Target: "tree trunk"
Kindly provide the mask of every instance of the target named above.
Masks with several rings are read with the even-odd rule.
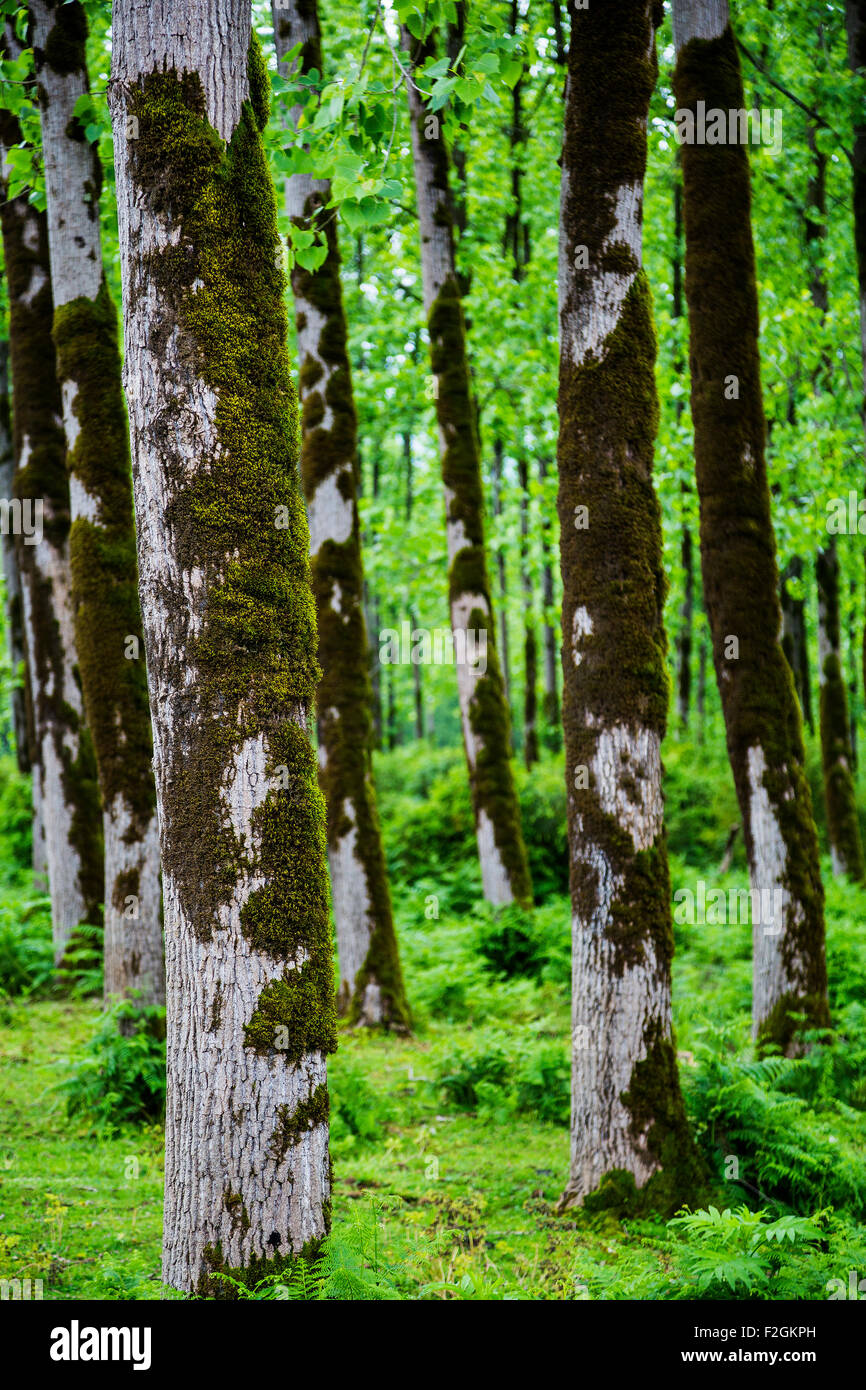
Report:
[[[405,512],[407,532],[411,521],[413,506],[413,442],[411,430],[405,430],[402,434],[404,450],[404,461],[406,472],[406,497]],[[421,741],[425,736],[421,662],[414,662],[412,666],[415,706],[415,739]],[[411,628],[415,629],[416,615],[414,609],[410,606],[408,613]]]
[[[70,554],[76,646],[85,713],[93,741],[102,802],[105,855],[104,906],[104,1002],[132,994],[142,1006],[161,1005],[165,998],[158,830],[152,760],[153,753],[136,570],[134,521],[127,417],[123,395],[116,315],[103,272],[98,205],[102,179],[100,162],[74,113],[77,101],[90,90],[86,64],[87,21],[81,3],[36,0],[30,5],[31,33],[40,98],[58,378],[62,395],[71,509]]]
[[[436,399],[445,492],[451,622],[457,653],[458,692],[473,804],[484,895],[490,903],[531,902],[532,890],[509,754],[509,714],[493,637],[493,617],[484,544],[483,503],[476,421],[467,362],[465,326],[455,268],[446,146],[439,119],[425,111],[422,98],[410,75],[407,83],[420,234],[424,301],[428,319],[432,371],[437,383]],[[486,671],[470,660],[466,634],[486,634]],[[404,32],[404,46],[412,51],[412,67],[428,53]]]
[[[861,882],[866,872],[856,802],[849,734],[847,698],[841,660],[839,596],[839,562],[834,536],[817,557],[819,674],[821,745],[828,832],[833,872]]]
[[[680,609],[680,625],[677,637],[677,711],[681,733],[686,734],[690,725],[692,633],[694,605],[694,574],[692,534],[688,522],[684,520],[681,539],[681,562],[684,576],[683,597]],[[674,190],[674,250],[672,264],[672,320],[679,321],[683,314],[683,267],[682,246],[683,234],[681,169],[677,162]],[[678,353],[674,366],[678,376],[682,374],[684,365]],[[676,403],[676,417],[679,422],[682,412],[682,397],[678,395]],[[689,493],[684,481],[680,486],[683,494]]]
[[[680,609],[680,626],[677,644],[677,707],[680,729],[684,734],[688,732],[690,713],[691,689],[691,661],[694,590],[693,551],[691,529],[684,523],[681,538],[681,560],[684,577],[683,599]]]
[[[660,750],[667,715],[661,517],[651,478],[658,409],[654,377],[655,343],[649,288],[641,264],[641,230],[648,108],[656,73],[653,0],[627,0],[615,9],[569,5],[571,20],[560,209],[559,521],[563,588],[563,692],[573,937],[571,1170],[562,1206],[592,1201],[671,1212],[704,1187],[701,1164],[688,1130],[678,1077],[670,998],[673,945]]]
[[[537,652],[533,589],[529,566],[528,544],[529,540],[529,492],[528,469],[526,461],[524,457],[518,462],[521,491],[521,539],[520,543],[521,581],[524,604],[524,761],[528,769],[539,760],[539,749],[537,729]]]
[[[309,536],[297,469],[297,403],[290,369],[275,195],[260,137],[268,118],[268,77],[245,0],[214,0],[205,8],[191,0],[118,0],[114,10],[111,94],[124,299],[125,379],[130,416],[140,584],[152,718],[165,902],[167,1022],[167,1094],[163,1279],[170,1287],[232,1297],[219,1272],[251,1283],[315,1249],[328,1228],[330,1204],[326,1055],[337,1045],[327,887],[325,810],[307,727],[317,682],[315,610],[309,575]]]
[[[24,536],[16,547],[21,587],[23,629],[30,670],[36,760],[33,767],[34,824],[34,869],[45,863],[50,891],[55,962],[60,965],[73,932],[80,923],[99,924],[103,882],[102,840],[96,772],[91,739],[84,722],[74,643],[69,560],[69,486],[66,474],[62,406],[52,335],[53,307],[46,218],[22,195],[11,201],[3,198],[0,213],[10,308],[10,353],[13,391],[13,435],[16,464],[13,493],[22,503],[43,503],[43,538],[34,544]],[[0,148],[4,185],[10,174],[5,153],[22,139],[17,120],[4,110],[0,115]]]
[[[554,580],[549,546],[550,519],[544,506],[541,530],[542,563],[542,598],[545,618],[543,626],[544,672],[544,699],[545,743],[553,751],[558,751],[561,746],[562,733],[557,674],[559,664],[556,631],[547,618],[554,606]],[[547,474],[547,461],[542,456],[539,460],[539,478],[543,484]]]
[[[855,250],[858,281],[863,377],[863,412],[864,432],[866,432],[866,114],[866,89],[864,91],[864,100],[860,107],[861,117],[855,120],[854,133],[852,186]],[[846,23],[848,60],[851,70],[859,73],[864,89],[866,88],[866,0],[846,0]]]
[[[496,551],[496,565],[499,594],[499,646],[504,697],[509,713],[509,748],[511,735],[510,728],[511,683],[510,648],[507,618],[508,597],[507,582],[507,572],[504,543],[500,543]],[[503,486],[504,448],[502,440],[498,437],[494,441],[491,474],[491,487],[493,515],[498,520],[503,515]]]
[[[23,631],[21,589],[16,552],[16,540],[10,525],[2,531],[2,563],[6,594],[6,632],[9,661],[14,683],[10,693],[11,714],[17,765],[20,772],[25,775],[31,771],[31,742],[28,732],[28,675]],[[9,342],[5,340],[0,343],[0,496],[7,504],[12,503],[15,468],[11,421],[9,383]],[[23,682],[18,684],[18,677],[23,671]]]
[[[758,343],[758,311],[751,226],[748,156],[742,145],[682,144],[686,238],[686,293],[689,310],[692,397],[704,596],[713,640],[713,655],[726,726],[728,751],[741,810],[752,886],[775,904],[767,919],[754,924],[753,1026],[759,1041],[795,1051],[800,1013],[809,1027],[829,1024],[824,938],[823,895],[810,793],[805,774],[801,724],[792,678],[781,647],[777,568],[764,454],[766,432],[761,395]],[[743,85],[726,0],[675,0],[673,13],[677,61],[674,84],[678,109],[694,112],[698,99],[709,109],[738,110],[744,107]]]
[[[356,490],[357,430],[340,275],[340,259],[335,218],[324,217],[328,257],[314,274],[296,264],[291,274],[297,331],[302,432],[301,474],[307,503],[313,592],[316,600],[322,678],[317,693],[320,785],[327,805],[329,866],[340,972],[338,1006],[354,1023],[407,1030],[409,1021],[369,756],[372,732],[367,636],[363,610],[363,577]],[[275,1],[272,10],[278,60],[285,70],[286,54],[300,42],[299,70],[323,72],[317,4],[296,0],[288,4]],[[287,210],[295,226],[317,226],[317,213],[330,202],[330,185],[298,173],[286,181]]]
[[[814,725],[811,701],[811,685],[806,628],[806,607],[804,599],[794,597],[789,588],[791,581],[800,581],[803,576],[803,557],[793,556],[783,572],[781,582],[782,648],[792,672],[803,717],[810,731],[814,731]]]

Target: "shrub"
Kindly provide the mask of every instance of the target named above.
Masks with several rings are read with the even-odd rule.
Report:
[[[162,1120],[165,1107],[165,1009],[151,1006],[140,1010],[133,1001],[122,1001],[103,1013],[94,1036],[84,1047],[80,1056],[70,1064],[70,1075],[56,1087],[64,1096],[68,1116],[88,1116],[93,1129],[118,1127],[125,1124]],[[134,1031],[129,1034],[119,1032],[121,1020],[132,1020]]]
[[[50,900],[44,896],[36,899],[6,902],[0,905],[0,989],[9,995],[30,995],[43,991],[50,985],[53,974],[53,953],[50,916]]]

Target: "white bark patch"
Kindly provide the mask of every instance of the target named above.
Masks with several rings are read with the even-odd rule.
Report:
[[[730,22],[728,0],[673,0],[672,12],[673,16],[673,33],[677,53],[693,38],[708,40],[721,37]]]
[[[470,771],[474,771],[480,742],[470,723],[469,712],[475,689],[481,676],[480,671],[467,662],[458,662],[456,666],[459,701],[465,746]],[[477,609],[488,614],[487,601],[482,594],[465,593],[458,596],[451,604],[451,621],[453,633],[469,631],[469,619],[472,612]]]
[[[770,894],[768,899],[773,905],[774,919],[769,923],[762,921],[753,925],[753,1022],[755,1031],[780,999],[791,990],[795,991],[803,963],[791,955],[787,963],[783,958],[782,947],[787,931],[801,924],[805,916],[803,905],[791,896],[786,885],[788,856],[775,809],[762,782],[767,766],[763,749],[757,743],[747,751],[747,767],[749,790],[749,818],[753,845],[750,875],[752,888]],[[786,800],[793,796],[793,788],[788,788]]]
[[[485,900],[495,905],[505,905],[513,902],[514,896],[507,871],[495,841],[493,824],[483,806],[479,810],[476,833],[482,878],[482,884]]]
[[[76,474],[70,473],[69,478],[70,502],[70,512],[73,520],[84,520],[91,523],[98,524],[100,520],[101,510],[99,500],[88,493],[86,489]]]
[[[351,501],[345,498],[339,488],[339,479],[344,471],[340,469],[324,478],[317,487],[307,506],[307,514],[310,533],[310,555],[315,556],[325,541],[330,540],[341,545],[351,537],[353,524],[353,509]]]
[[[623,724],[599,730],[594,757],[591,765],[596,785],[596,792],[601,810],[615,817],[622,828],[629,832],[636,852],[650,848],[661,831],[663,819],[663,802],[661,792],[661,770],[660,741],[657,731],[641,727],[632,730]]]
[[[336,926],[341,995],[347,999],[354,995],[356,976],[363,966],[368,954],[372,928],[372,907],[362,861],[357,852],[357,828],[355,807],[348,797],[343,804],[343,813],[351,824],[349,828],[328,851],[333,907]]]
[[[633,253],[636,268],[626,273],[593,269],[587,289],[575,300],[564,299],[560,308],[561,342],[577,366],[581,365],[589,354],[601,361],[605,343],[618,323],[626,296],[634,280],[641,261],[643,188],[641,182],[622,185],[617,189],[613,229],[604,242],[602,252],[623,245]],[[568,198],[568,177],[563,175],[561,197]],[[566,285],[573,281],[573,268],[567,267]]]
[[[164,996],[164,973],[161,916],[161,894],[158,820],[155,811],[142,836],[137,833],[129,842],[127,837],[134,818],[123,797],[118,795],[103,816],[106,872],[105,896],[104,979],[105,1001],[125,995],[130,990],[140,991],[140,1002],[147,1004],[161,1002]],[[130,874],[137,875],[137,890],[132,895],[124,889],[124,879]]]
[[[33,302],[47,282],[47,277],[41,267],[37,266],[33,268],[27,290],[22,293],[20,297],[22,302],[28,307],[32,307]]]
[[[642,962],[617,974],[613,945],[600,934],[594,913],[591,921],[573,920],[572,1031],[573,1074],[570,1193],[579,1200],[595,1189],[604,1174],[617,1167],[633,1172],[637,1186],[643,1186],[659,1166],[646,1147],[647,1130],[636,1136],[632,1132],[633,1117],[621,1098],[631,1085],[635,1064],[646,1056],[644,1038],[653,1024],[660,1023],[669,1038],[670,995],[650,942],[646,940]],[[618,883],[595,855],[587,860],[603,870],[599,906],[608,915]]]
[[[583,606],[575,609],[572,625],[572,655],[575,667],[579,667],[583,658],[583,654],[579,649],[584,638],[592,635],[593,629],[592,621],[587,609]]]

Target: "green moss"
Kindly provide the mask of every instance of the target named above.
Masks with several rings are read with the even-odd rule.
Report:
[[[254,1289],[262,1280],[284,1273],[288,1284],[300,1261],[310,1264],[320,1255],[321,1240],[309,1240],[297,1255],[277,1253],[278,1245],[273,1254],[260,1256],[252,1255],[244,1266],[234,1267],[226,1265],[220,1242],[206,1246],[203,1254],[202,1265],[196,1285],[197,1297],[219,1301],[237,1301],[238,1295],[236,1288],[217,1276],[224,1275],[248,1289]]]
[[[696,477],[700,502],[700,540],[705,602],[711,625],[714,661],[725,715],[728,750],[744,822],[749,860],[755,859],[750,818],[749,749],[762,748],[766,764],[763,782],[786,849],[789,910],[779,945],[783,963],[808,1024],[825,1028],[829,1022],[824,944],[823,897],[811,797],[805,774],[801,723],[791,673],[779,642],[780,614],[777,567],[764,453],[766,430],[762,401],[758,341],[758,306],[751,224],[749,166],[745,146],[682,146],[687,257],[686,288],[690,317],[691,404],[695,430]],[[741,109],[745,100],[735,40],[729,27],[718,40],[691,40],[679,53],[674,80],[677,107],[694,110],[699,98],[710,108]],[[759,1019],[761,1038],[767,1042],[780,1042],[786,1030]],[[739,660],[727,660],[724,645],[729,634],[740,637]],[[725,379],[733,374],[739,381],[739,399],[725,399]]]
[[[319,1084],[307,1100],[298,1105],[293,1112],[288,1105],[279,1105],[277,1112],[277,1120],[270,1148],[271,1156],[278,1161],[282,1160],[290,1148],[297,1144],[301,1138],[313,1128],[328,1122],[330,1110],[329,1095],[327,1085]]]
[[[233,1232],[244,1233],[250,1229],[251,1223],[247,1210],[240,1193],[236,1193],[229,1189],[224,1196],[223,1201],[224,1208],[230,1218]]]
[[[598,759],[616,756],[599,733],[623,730],[620,763],[603,771],[621,798],[638,807],[657,795],[651,753],[629,756],[639,737],[663,741],[669,699],[663,610],[666,590],[660,510],[652,479],[658,410],[655,382],[656,345],[649,285],[616,221],[620,187],[642,185],[646,161],[646,118],[656,76],[653,37],[645,4],[593,8],[575,15],[569,61],[569,90],[563,156],[569,192],[561,214],[566,261],[576,267],[564,284],[563,322],[586,322],[586,305],[603,275],[633,276],[609,335],[575,362],[570,343],[560,356],[558,506],[563,587],[563,702],[573,918],[579,931],[603,935],[608,1007],[615,1006],[620,978],[628,971],[653,972],[647,999],[669,1000],[673,948],[668,861],[663,825],[656,826],[651,843],[639,848],[624,817],[611,814],[598,782]],[[687,1126],[666,1002],[648,1019],[629,1085],[619,1098],[628,1113],[631,1148],[653,1172],[638,1194],[631,1173],[609,1173],[584,1205],[669,1212],[703,1189],[702,1165]],[[587,508],[590,526],[576,529],[577,508]],[[587,267],[578,266],[573,251],[585,245]],[[590,769],[588,787],[575,777],[580,768]]]
[[[55,21],[47,36],[44,54],[45,61],[55,72],[65,75],[86,70],[87,21],[83,5],[76,0],[55,5]]]
[[[362,1010],[368,985],[378,986],[383,1027],[405,1033],[411,1022],[403,981],[369,755],[373,737],[367,636],[363,605],[363,578],[356,498],[357,431],[340,276],[340,259],[335,223],[329,220],[324,230],[329,253],[315,274],[296,265],[291,276],[301,332],[306,306],[312,305],[322,321],[314,356],[308,354],[301,366],[299,384],[302,402],[302,482],[308,503],[326,478],[335,478],[340,493],[352,508],[352,530],[345,542],[324,541],[312,561],[312,582],[316,605],[322,675],[318,691],[318,737],[326,755],[318,776],[327,806],[327,840],[332,849],[355,826],[354,854],[362,869],[369,907],[370,942],[363,964],[354,981],[342,989],[337,1005],[351,1022],[370,1022]],[[309,226],[322,202],[317,194],[305,209],[302,223]],[[324,391],[318,388],[328,368]]]
[[[455,555],[449,571],[449,606],[464,593],[482,596],[487,607],[473,609],[466,626],[486,632],[487,668],[476,684],[469,712],[470,725],[480,744],[471,784],[476,820],[483,809],[492,823],[495,842],[516,900],[531,905],[532,889],[510,759],[510,719],[494,642],[491,595],[484,548],[482,492],[476,419],[466,357],[466,335],[459,289],[455,276],[448,277],[430,311],[428,327],[431,347],[431,368],[438,381],[437,414],[441,436],[446,442],[442,460],[442,477],[449,499],[448,522],[462,524],[467,543]]]
[[[846,685],[839,657],[840,645],[838,577],[839,564],[835,546],[829,546],[818,553],[816,564],[820,619],[823,623],[828,650],[821,675],[820,698],[820,727],[828,833],[835,860],[853,881],[862,881],[866,873],[853,776],[849,716]]]
[[[319,674],[314,610],[307,561],[308,533],[297,473],[298,421],[287,350],[283,276],[278,266],[275,198],[260,137],[261,110],[246,102],[228,147],[207,123],[201,83],[195,75],[153,72],[130,94],[129,108],[140,120],[132,157],[138,192],[155,213],[167,208],[181,231],[180,241],[156,256],[151,270],[177,317],[186,347],[201,379],[216,395],[215,422],[219,445],[190,484],[182,461],[168,457],[177,490],[167,521],[177,535],[179,567],[211,576],[202,629],[190,652],[198,673],[201,708],[190,752],[167,771],[163,801],[165,861],[197,936],[209,940],[240,877],[255,873],[264,884],[244,902],[240,925],[251,941],[284,968],[281,976],[264,989],[245,1031],[246,1046],[272,1054],[279,1026],[288,1029],[287,1065],[311,1050],[333,1051],[336,1039],[325,861],[325,813],[305,724]],[[262,839],[254,860],[221,811],[221,797],[238,748],[265,732],[270,778],[287,768],[288,786],[273,786],[254,815],[254,829]],[[170,316],[153,326],[155,342],[175,329]],[[250,60],[254,91],[260,58],[252,46]],[[290,518],[288,528],[274,524],[282,507]],[[300,971],[292,968],[300,951],[307,957]]]
[[[138,586],[129,447],[115,309],[104,280],[95,301],[80,297],[55,311],[54,330],[59,381],[74,386],[73,412],[78,423],[78,435],[68,458],[69,472],[98,503],[98,520],[77,519],[71,527],[70,552],[77,647],[88,726],[92,734],[104,806],[111,806],[119,794],[133,815],[128,834],[129,841],[143,837],[155,811],[151,731]],[[139,659],[126,659],[126,642],[131,635],[139,641]]]

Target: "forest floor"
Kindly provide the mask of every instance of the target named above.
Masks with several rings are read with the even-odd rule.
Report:
[[[836,1038],[801,1062],[755,1062],[749,1039],[751,927],[739,922],[676,924],[674,1007],[681,1075],[693,1125],[713,1176],[721,1220],[708,1215],[702,1232],[610,1213],[555,1212],[569,1170],[569,900],[549,885],[536,912],[494,915],[475,900],[474,878],[463,873],[466,808],[405,792],[398,765],[381,793],[398,929],[415,1029],[411,1038],[381,1037],[342,1030],[337,1054],[329,1061],[334,1172],[333,1231],[327,1262],[344,1297],[532,1299],[745,1297],[823,1299],[829,1280],[866,1267],[866,957],[862,933],[866,891],[838,883],[826,872],[829,963]],[[160,1297],[162,1130],[157,1122],[105,1125],[87,1108],[68,1115],[64,1086],[77,1086],[85,1056],[90,1083],[103,1066],[91,1049],[100,1014],[99,1000],[8,990],[0,996],[0,1278],[42,1279],[44,1299],[144,1299]],[[724,891],[747,886],[741,862],[721,876],[673,854],[671,887],[695,889],[701,876]],[[0,983],[13,922],[23,915],[21,883],[14,892],[0,889]],[[439,845],[436,871],[411,862],[414,845],[429,866],[431,844]],[[725,841],[727,806],[717,816],[713,844]],[[668,791],[675,841],[682,838],[676,803]],[[544,880],[545,863],[534,850],[536,880]],[[694,794],[683,798],[683,815],[694,815]]]

